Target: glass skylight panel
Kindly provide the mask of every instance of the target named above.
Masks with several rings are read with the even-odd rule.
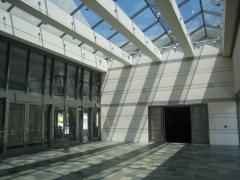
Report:
[[[51,1],[56,5],[65,11],[70,14],[71,13],[81,4],[79,0],[49,0]]]
[[[162,26],[158,23],[156,24],[145,32],[145,35],[149,37],[151,41],[152,40],[155,39],[155,38],[164,33],[165,33],[164,28],[163,30]]]
[[[203,26],[203,21],[202,14],[199,14],[199,15],[187,23],[186,22],[186,27],[189,33],[189,34],[198,28],[202,26]]]
[[[209,27],[207,25],[206,29],[207,33],[207,37],[210,39],[216,39],[217,37],[221,37],[221,31],[215,28]]]
[[[152,6],[150,7],[155,15],[155,18],[156,16],[159,20],[159,21],[163,27],[166,32],[168,32],[170,28],[169,27],[166,21],[163,16],[162,16],[160,11],[159,8]]]
[[[112,34],[116,32],[116,31],[110,24],[105,21],[104,22],[97,26],[95,29],[97,32],[106,38],[107,38],[112,35]]]
[[[186,0],[176,0],[176,1],[178,5],[185,1]]]
[[[216,16],[205,13],[204,12],[204,16],[206,25],[212,25],[210,26],[220,27],[222,23],[222,17],[220,16]]]
[[[0,1],[0,9],[2,9],[6,11],[11,5],[10,3],[6,2],[4,2]]]
[[[110,40],[110,41],[120,47],[121,46],[127,42],[129,41],[121,34],[119,32],[117,35],[113,36]]]
[[[164,35],[160,38],[155,41],[154,42],[155,45],[160,48],[160,47],[164,47],[168,45],[172,42],[168,35],[166,34]]]
[[[122,48],[124,50],[129,53],[133,53],[140,48],[136,47],[133,43],[128,43],[127,45]]]
[[[145,6],[146,6],[145,0],[119,0],[115,3],[130,17],[131,16],[140,10]]]
[[[152,12],[148,7],[146,10],[145,10],[133,19],[133,20],[140,29],[142,30],[149,26],[151,24],[156,21],[156,19]]]
[[[195,32],[190,35],[191,40],[193,41],[191,42],[196,42],[202,40],[206,37],[205,32],[205,30],[203,26],[202,28],[201,28]]]
[[[222,0],[201,0],[202,2],[203,10],[208,11],[219,12],[219,13],[223,11],[223,4]]]
[[[180,6],[180,11],[182,16],[184,20],[185,21],[192,17],[193,16],[201,11],[201,8],[199,0],[191,0],[185,4],[181,7]]]
[[[75,14],[74,17],[78,17],[79,20],[82,21],[82,18],[85,18],[85,20],[88,24],[91,27],[95,25],[95,24],[101,20],[101,19],[96,13],[91,10],[86,6],[85,6]]]
[[[30,23],[37,26],[41,21],[41,20],[31,15],[20,9],[16,7],[14,7],[10,12],[14,15],[24,20],[25,20]]]

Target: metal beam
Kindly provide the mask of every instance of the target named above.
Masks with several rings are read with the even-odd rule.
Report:
[[[148,56],[153,60],[158,61],[160,61],[162,57],[160,52],[158,48],[154,45],[150,39],[146,36],[144,34],[123,11],[116,4],[116,3],[111,0],[103,0],[105,1],[99,0],[90,1],[88,0],[83,0],[81,1],[94,11],[111,25],[125,36],[125,37],[139,48]]]
[[[65,13],[64,11],[59,8],[54,4],[48,0],[44,0],[47,2],[46,5],[46,9],[52,8],[52,10],[47,13],[45,13],[35,8],[34,4],[26,2],[27,1],[6,0],[6,1],[28,13],[31,15],[36,17],[41,20],[45,23],[49,24],[56,28],[88,45],[114,59],[124,64],[125,65],[132,65],[132,57],[126,52],[122,50],[118,47],[96,32],[76,19],[75,19],[70,15],[66,13],[66,14],[60,14],[66,18],[66,19],[61,19],[58,16],[59,12],[64,13]],[[72,22],[67,20],[65,20],[68,19],[72,19]],[[84,29],[84,32],[80,31],[80,29]]]
[[[238,28],[237,18],[239,18],[239,12],[238,12],[240,8],[239,7],[240,5],[239,0],[225,0],[224,3],[225,8],[224,21],[224,28],[222,45],[223,49],[223,56],[232,56],[233,50],[234,49],[236,29]]]
[[[188,33],[182,17],[176,2],[175,0],[174,1],[166,0],[155,0],[155,3],[160,10],[162,14],[165,18],[169,25],[172,32],[176,37],[176,40],[177,38],[179,44],[183,50],[185,57],[194,57],[194,51],[192,43],[190,37]]]

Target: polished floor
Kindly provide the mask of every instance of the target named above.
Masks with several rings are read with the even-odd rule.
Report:
[[[194,180],[198,179],[205,180],[240,180],[240,147],[215,146],[182,144],[134,144],[112,143],[91,143],[72,147],[70,153],[64,153],[61,149],[46,151],[30,155],[24,155],[6,159],[0,163],[0,179],[14,179],[33,180],[37,179],[41,180],[54,179],[108,179],[119,180],[142,179],[156,179],[160,180],[171,179]]]

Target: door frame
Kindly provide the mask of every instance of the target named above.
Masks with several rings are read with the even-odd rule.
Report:
[[[190,116],[191,120],[190,118],[191,128],[191,142],[192,144],[193,126],[193,116],[192,107],[196,105],[205,105],[207,109],[207,112],[206,117],[209,124],[208,111],[208,104],[206,103],[198,103],[194,104],[185,104],[169,105],[162,105],[152,106],[148,106],[148,118],[149,116],[148,125],[148,133],[149,137],[148,138],[150,143],[152,141],[153,142],[151,138],[151,128],[150,130],[151,124],[151,113],[150,108],[153,107],[163,108],[162,118],[163,118],[162,122],[163,128],[163,132],[164,142],[162,143],[166,142],[166,134],[165,129],[166,131],[165,123],[166,119],[165,118],[165,109],[171,107],[176,107],[174,108],[180,107],[178,108],[183,107],[189,107],[190,109]],[[208,127],[209,129],[209,125],[208,123]],[[209,133],[208,131],[208,135],[209,137]],[[240,120],[239,121],[240,123]]]
[[[6,103],[7,99],[5,98],[0,98],[0,104],[1,102],[3,106],[2,107],[2,117],[0,117],[2,120],[0,122],[2,124],[2,128],[0,130],[0,162],[3,158],[5,149],[5,132],[6,116]]]

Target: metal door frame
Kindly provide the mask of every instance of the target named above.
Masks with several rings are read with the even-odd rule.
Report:
[[[0,98],[0,102],[3,104],[2,111],[3,115],[2,113],[2,117],[0,117],[2,120],[0,122],[2,125],[2,129],[0,129],[0,162],[3,158],[3,157],[5,149],[5,133],[6,135],[5,131],[6,117],[6,108],[7,110],[6,105],[7,104],[6,101],[7,101],[6,98]]]

